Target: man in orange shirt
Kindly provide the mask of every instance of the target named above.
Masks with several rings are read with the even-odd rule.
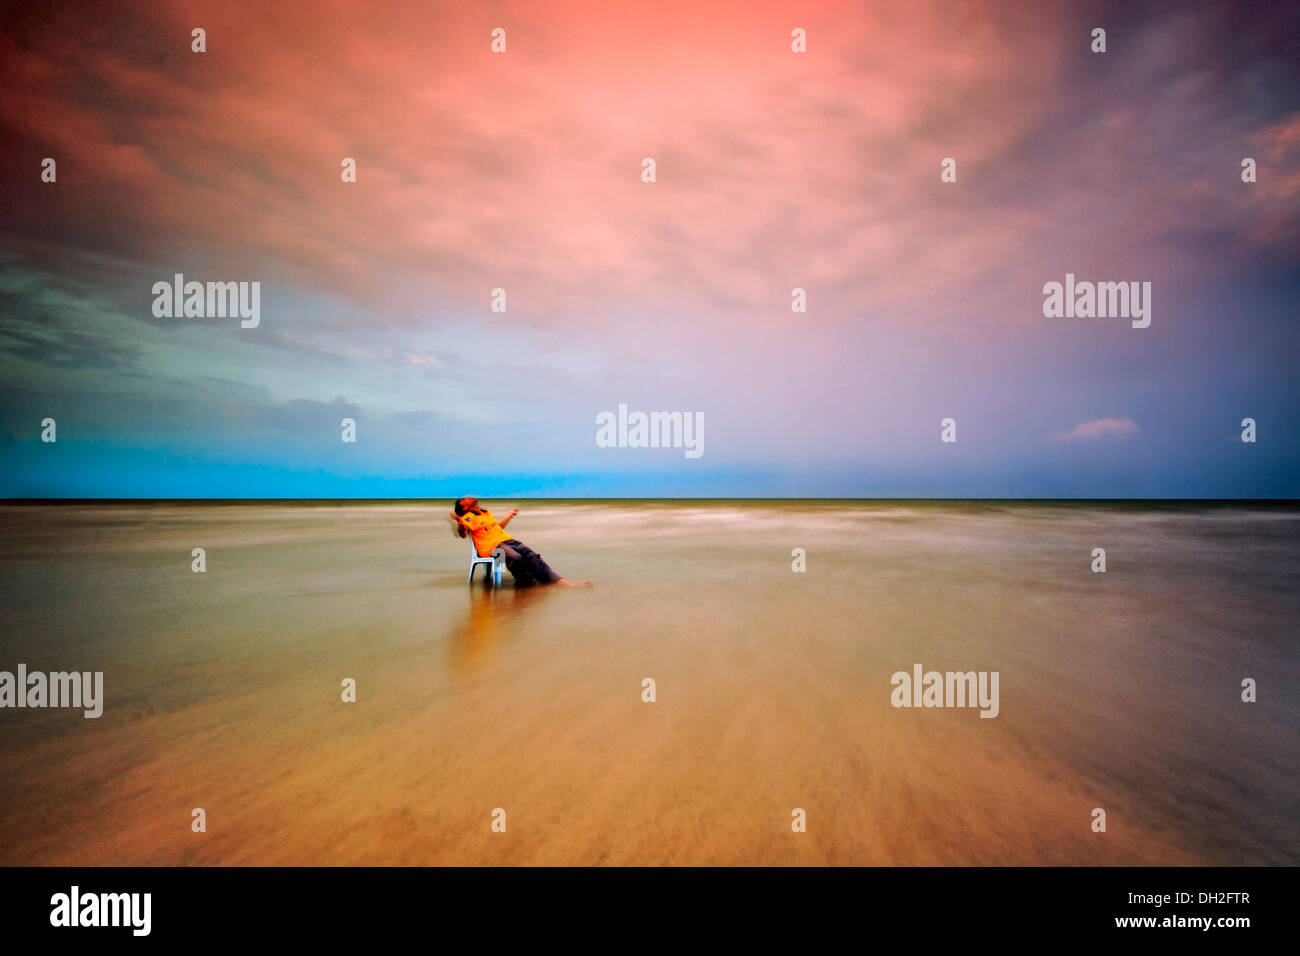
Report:
[[[451,518],[455,524],[458,536],[470,535],[477,553],[481,557],[489,557],[498,546],[503,548],[507,568],[514,578],[517,586],[557,583],[568,586],[591,587],[591,581],[570,582],[554,572],[538,553],[512,537],[503,529],[520,511],[515,507],[499,522],[488,509],[482,507],[476,497],[468,496],[455,501]]]

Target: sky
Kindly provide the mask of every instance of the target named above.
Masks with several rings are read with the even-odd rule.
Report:
[[[1300,491],[1300,57],[1300,8],[1293,3],[803,2],[332,3],[152,2],[35,6],[7,15],[0,37],[0,485],[2,497],[1084,497],[1294,498]],[[153,286],[180,273],[187,281],[260,282],[260,320],[155,316]],[[1136,329],[1128,318],[1045,317],[1044,285],[1077,281],[1151,283],[1151,325]],[[599,446],[596,416],[620,408],[703,416],[703,450]],[[1256,182],[1241,181],[1244,157],[1256,160]],[[356,160],[356,182],[343,182],[343,159]],[[1106,52],[1092,52],[1096,27],[1106,29]],[[42,181],[43,159],[55,159],[55,182]],[[1242,442],[1244,418],[1256,422],[1255,442]]]

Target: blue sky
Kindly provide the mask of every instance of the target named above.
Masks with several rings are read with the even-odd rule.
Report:
[[[234,4],[88,6],[16,20],[0,77],[0,141],[6,221],[0,228],[0,495],[11,497],[809,496],[814,497],[1295,497],[1299,490],[1300,84],[1294,55],[1300,24],[1295,5],[1262,3],[1247,16],[1221,4],[932,4],[720,5],[705,16],[671,5],[575,5],[543,14],[526,4],[428,5],[410,18],[288,3],[270,9]],[[154,316],[152,285],[179,272],[189,279],[261,282],[261,322]],[[1069,272],[1083,280],[1152,282],[1153,320],[1045,318],[1042,287]],[[595,416],[618,408],[704,414],[704,455],[688,460],[678,448],[598,448]],[[494,58],[485,38],[498,22],[510,29],[510,52]],[[187,48],[194,18],[210,25],[207,53]],[[808,53],[789,50],[790,25],[807,28]],[[1088,48],[1098,23],[1109,30],[1105,55]],[[1256,158],[1258,182],[1241,182],[1240,160]],[[339,178],[343,156],[358,160],[356,183]],[[57,182],[40,181],[45,156],[58,158]],[[940,420],[956,419],[957,442],[940,442]],[[57,420],[57,443],[40,441],[44,418]],[[952,156],[958,180],[941,182],[940,160]],[[1240,441],[1245,417],[1257,421],[1257,442]],[[806,290],[808,311],[791,311],[793,288]],[[507,290],[507,312],[492,312],[493,289]],[[343,418],[356,421],[356,443],[341,442]],[[659,164],[655,183],[641,180],[646,156]]]

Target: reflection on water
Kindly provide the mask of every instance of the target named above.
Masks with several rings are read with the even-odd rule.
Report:
[[[121,864],[971,864],[1300,863],[1299,733],[1300,509],[1284,508],[963,502],[492,502],[522,508],[511,529],[564,574],[596,581],[595,590],[487,588],[465,584],[465,544],[446,535],[441,503],[0,506],[0,669],[104,670],[105,716],[95,721],[62,711],[0,710],[0,863]],[[923,668],[1000,672],[1000,715],[890,707],[891,674]],[[490,833],[492,808],[508,809],[508,834]],[[1242,678],[1258,680],[1258,703],[1240,701]],[[207,810],[208,833],[189,831],[192,808]],[[193,547],[207,548],[207,573],[190,572]],[[1090,572],[1093,548],[1107,549],[1107,573]],[[807,811],[807,833],[790,832],[792,808]],[[1107,810],[1107,833],[1090,831],[1095,807]],[[807,550],[807,572],[791,571],[792,549]],[[657,702],[641,701],[643,678],[655,678]],[[355,680],[357,703],[342,703],[340,685]]]
[[[499,588],[492,587],[489,580],[467,587],[467,610],[463,623],[452,628],[448,643],[449,659],[454,671],[467,672],[477,669],[490,661],[496,652],[498,643],[507,640],[511,631],[518,631],[523,625],[523,617],[529,608],[555,592],[554,588],[516,588],[508,584]]]

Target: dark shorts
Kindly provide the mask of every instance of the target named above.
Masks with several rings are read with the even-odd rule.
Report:
[[[559,575],[555,573],[539,554],[516,539],[508,539],[500,545],[505,554],[506,566],[514,578],[517,586],[528,586],[534,584],[552,584],[559,580]]]

